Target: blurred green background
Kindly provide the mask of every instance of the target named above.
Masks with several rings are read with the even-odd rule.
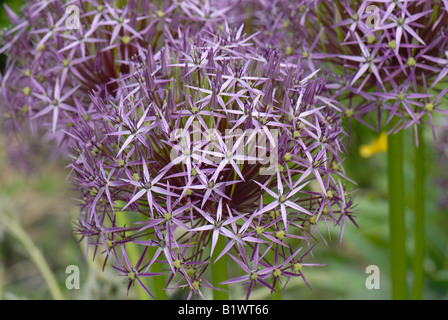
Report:
[[[358,149],[360,145],[372,143],[378,138],[377,134],[359,125],[352,124],[345,166],[348,176],[358,183],[356,196],[358,229],[351,223],[345,230],[342,245],[338,243],[338,230],[332,230],[330,244],[317,246],[313,252],[314,256],[306,262],[325,263],[323,267],[305,268],[304,273],[313,290],[309,290],[300,279],[291,280],[283,295],[283,299],[390,299],[387,196],[386,153],[379,153],[369,158],[361,158]],[[8,138],[0,143],[0,212],[13,218],[29,236],[48,264],[64,297],[68,299],[133,299],[136,295],[131,291],[128,295],[125,286],[115,272],[107,268],[103,272],[101,260],[92,261],[91,257],[85,257],[84,247],[73,234],[72,224],[78,213],[75,198],[66,179],[68,172],[63,161],[50,161],[44,157],[38,159],[40,164],[26,174],[8,160],[5,147],[10,142]],[[437,187],[438,179],[443,175],[447,179],[447,167],[440,166],[438,160],[440,155],[435,152],[433,139],[428,132],[427,165],[428,178],[426,191],[427,203],[426,247],[424,299],[448,299],[448,211],[438,206],[441,197],[447,197],[448,192]],[[5,221],[0,220],[0,299],[52,299],[46,282],[24,246],[5,225]],[[412,210],[413,152],[411,144],[408,140],[406,147],[406,160],[405,175],[407,190],[407,212],[406,219],[408,234],[407,244],[408,262],[408,284],[412,286],[413,214]],[[80,267],[80,290],[68,290],[65,285],[68,275],[65,268],[71,264]],[[380,273],[380,289],[366,289],[367,274],[365,269],[370,265],[378,266]],[[263,288],[256,288],[251,299],[269,299],[268,291]],[[230,291],[230,299],[243,299],[245,294],[243,286]],[[8,21],[2,5],[0,12],[0,27],[6,27]],[[14,0],[3,1],[16,11],[23,2]],[[206,291],[206,297],[211,297]]]

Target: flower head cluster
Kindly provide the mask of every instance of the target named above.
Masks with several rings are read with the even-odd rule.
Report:
[[[127,277],[129,285],[136,283],[144,287],[142,277],[159,277],[161,272],[152,272],[154,265],[160,264],[166,279],[166,289],[188,288],[190,297],[203,297],[203,287],[217,289],[208,279],[209,270],[217,260],[229,257],[243,274],[227,280],[225,284],[242,283],[247,285],[247,299],[255,286],[263,286],[274,292],[277,286],[283,288],[291,277],[301,277],[306,281],[303,272],[308,254],[317,240],[326,238],[325,234],[334,225],[342,230],[354,215],[349,180],[345,177],[341,157],[343,132],[341,114],[329,99],[322,97],[325,81],[314,73],[308,74],[299,66],[285,62],[274,50],[259,50],[244,34],[242,26],[236,29],[225,28],[221,33],[196,38],[182,51],[167,49],[155,54],[149,51],[130,65],[130,73],[117,80],[117,91],[113,94],[98,92],[93,95],[94,112],[98,117],[94,123],[79,119],[71,134],[75,142],[71,174],[81,195],[81,216],[76,229],[92,247],[104,249],[116,269]],[[132,262],[126,249],[130,244],[140,246],[141,258]],[[133,223],[122,224],[122,215],[132,217]],[[222,247],[216,246],[219,241],[225,242]]]
[[[340,0],[336,1],[309,0],[295,1],[275,1],[274,4],[248,0],[244,4],[251,3],[252,10],[246,11],[248,18],[255,20],[252,30],[259,33],[258,41],[277,48],[291,61],[300,61],[311,70],[322,68],[329,76],[331,97],[340,103],[348,119],[355,119],[367,126],[379,131],[386,127],[392,132],[410,128],[413,134],[417,127],[427,125],[434,130],[432,115],[434,111],[446,112],[438,106],[439,93],[445,88],[440,84],[448,78],[448,23],[448,3],[444,1],[395,0],[361,1]]]

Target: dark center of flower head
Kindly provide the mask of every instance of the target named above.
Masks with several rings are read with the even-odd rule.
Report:
[[[207,186],[208,186],[209,190],[210,189],[214,188],[215,184],[213,181],[210,181]]]
[[[281,195],[279,199],[279,202],[282,203],[286,202],[287,198],[285,197],[287,196]]]
[[[150,181],[146,182],[144,186],[146,190],[147,189],[151,189],[152,185]]]
[[[405,20],[404,18],[398,18],[397,21],[398,25],[401,26],[404,24]]]
[[[359,17],[358,14],[354,13],[356,14],[352,15],[352,17],[351,17],[354,22],[355,22],[359,21]]]

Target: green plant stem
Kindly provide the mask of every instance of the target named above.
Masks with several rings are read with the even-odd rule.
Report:
[[[425,238],[425,160],[425,145],[421,127],[418,130],[418,139],[419,143],[418,147],[415,147],[415,160],[414,164],[415,176],[414,196],[415,206],[414,205],[415,218],[414,235],[415,235],[414,258],[413,270],[414,274],[414,279],[412,295],[412,299],[417,300],[421,300],[423,297],[424,273]]]
[[[388,164],[389,208],[389,227],[390,233],[389,237],[390,245],[390,262],[391,270],[392,298],[395,300],[403,300],[407,299],[406,267],[405,232],[405,216],[404,193],[403,166],[403,139],[402,132],[388,135],[388,145],[387,160]]]
[[[227,274],[227,264],[226,255],[222,256],[218,261],[214,262],[220,253],[222,252],[226,245],[224,237],[220,235],[215,246],[212,258],[213,265],[210,266],[211,271],[212,275],[212,284],[217,287],[226,291],[214,290],[213,293],[213,300],[228,300],[228,285],[217,285],[220,283],[228,279]]]
[[[271,299],[274,300],[282,300],[282,297],[280,293],[281,287],[281,286],[278,279],[277,280],[277,284],[276,282],[275,289],[276,291],[271,294]]]
[[[30,256],[32,260],[39,270],[45,280],[50,291],[51,296],[55,300],[64,300],[64,297],[61,291],[53,272],[46,261],[42,253],[36,246],[33,241],[24,229],[14,220],[5,214],[0,213],[0,220],[9,232],[19,241],[20,241]]]

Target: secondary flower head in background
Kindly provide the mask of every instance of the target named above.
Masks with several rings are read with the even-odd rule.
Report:
[[[147,0],[140,1],[132,0],[122,4],[116,1],[60,1],[27,1],[23,7],[19,16],[5,6],[5,10],[10,19],[12,26],[2,34],[0,53],[7,56],[6,66],[0,78],[2,102],[0,106],[0,115],[5,119],[5,127],[31,131],[32,135],[43,134],[49,139],[56,139],[61,145],[60,149],[70,144],[62,130],[70,131],[73,124],[81,118],[87,121],[95,121],[96,117],[89,95],[91,90],[106,90],[113,93],[116,88],[114,80],[129,72],[129,65],[134,55],[145,55],[149,51],[158,53],[166,44],[175,49],[183,44],[176,40],[180,34],[186,39],[188,34],[196,35],[210,31],[213,26],[223,21],[226,9],[216,10],[207,4],[196,0],[155,2]],[[79,23],[68,29],[67,24],[75,13],[79,14]],[[78,11],[65,10],[71,6]]]
[[[282,289],[291,277],[302,277],[306,283],[302,267],[308,266],[306,259],[316,241],[326,242],[331,227],[336,226],[342,233],[347,223],[354,220],[353,202],[348,178],[344,174],[342,155],[344,134],[340,111],[326,98],[322,97],[325,79],[304,71],[300,66],[285,62],[275,51],[259,49],[243,33],[243,26],[233,30],[225,26],[223,31],[213,35],[197,37],[180,51],[167,47],[159,54],[147,53],[134,59],[130,74],[116,81],[117,93],[97,92],[93,97],[95,112],[99,118],[93,123],[80,118],[71,134],[76,142],[71,174],[81,195],[81,214],[77,229],[97,252],[103,248],[117,270],[127,277],[129,284],[138,283],[143,286],[142,278],[160,275],[150,271],[155,264],[162,264],[167,281],[166,290],[188,287],[191,296],[203,297],[203,288],[219,285],[208,280],[208,271],[216,261],[227,255],[243,273],[224,282],[229,284],[241,282],[247,286],[247,299],[255,286],[264,286],[273,292],[278,284]],[[131,263],[126,248],[130,243],[140,246],[142,254],[138,262]],[[120,224],[120,215],[133,216],[134,224]],[[219,239],[224,239],[225,248],[216,249]]]
[[[318,0],[261,2],[248,0],[232,4],[249,7],[244,18],[252,22],[251,31],[258,32],[257,40],[261,43],[274,47],[291,61],[298,61],[311,70],[322,69],[329,77],[331,93],[330,97],[339,102],[349,120],[354,119],[379,132],[384,129],[388,128],[389,133],[404,129],[411,129],[412,135],[419,126],[427,126],[435,130],[431,115],[435,110],[447,114],[446,110],[431,107],[434,103],[427,104],[426,101],[438,95],[444,88],[442,84],[447,78],[447,60],[448,38],[447,33],[448,5],[446,1],[351,1],[347,0],[333,1],[322,1]],[[430,92],[425,92],[426,87],[431,88]]]

